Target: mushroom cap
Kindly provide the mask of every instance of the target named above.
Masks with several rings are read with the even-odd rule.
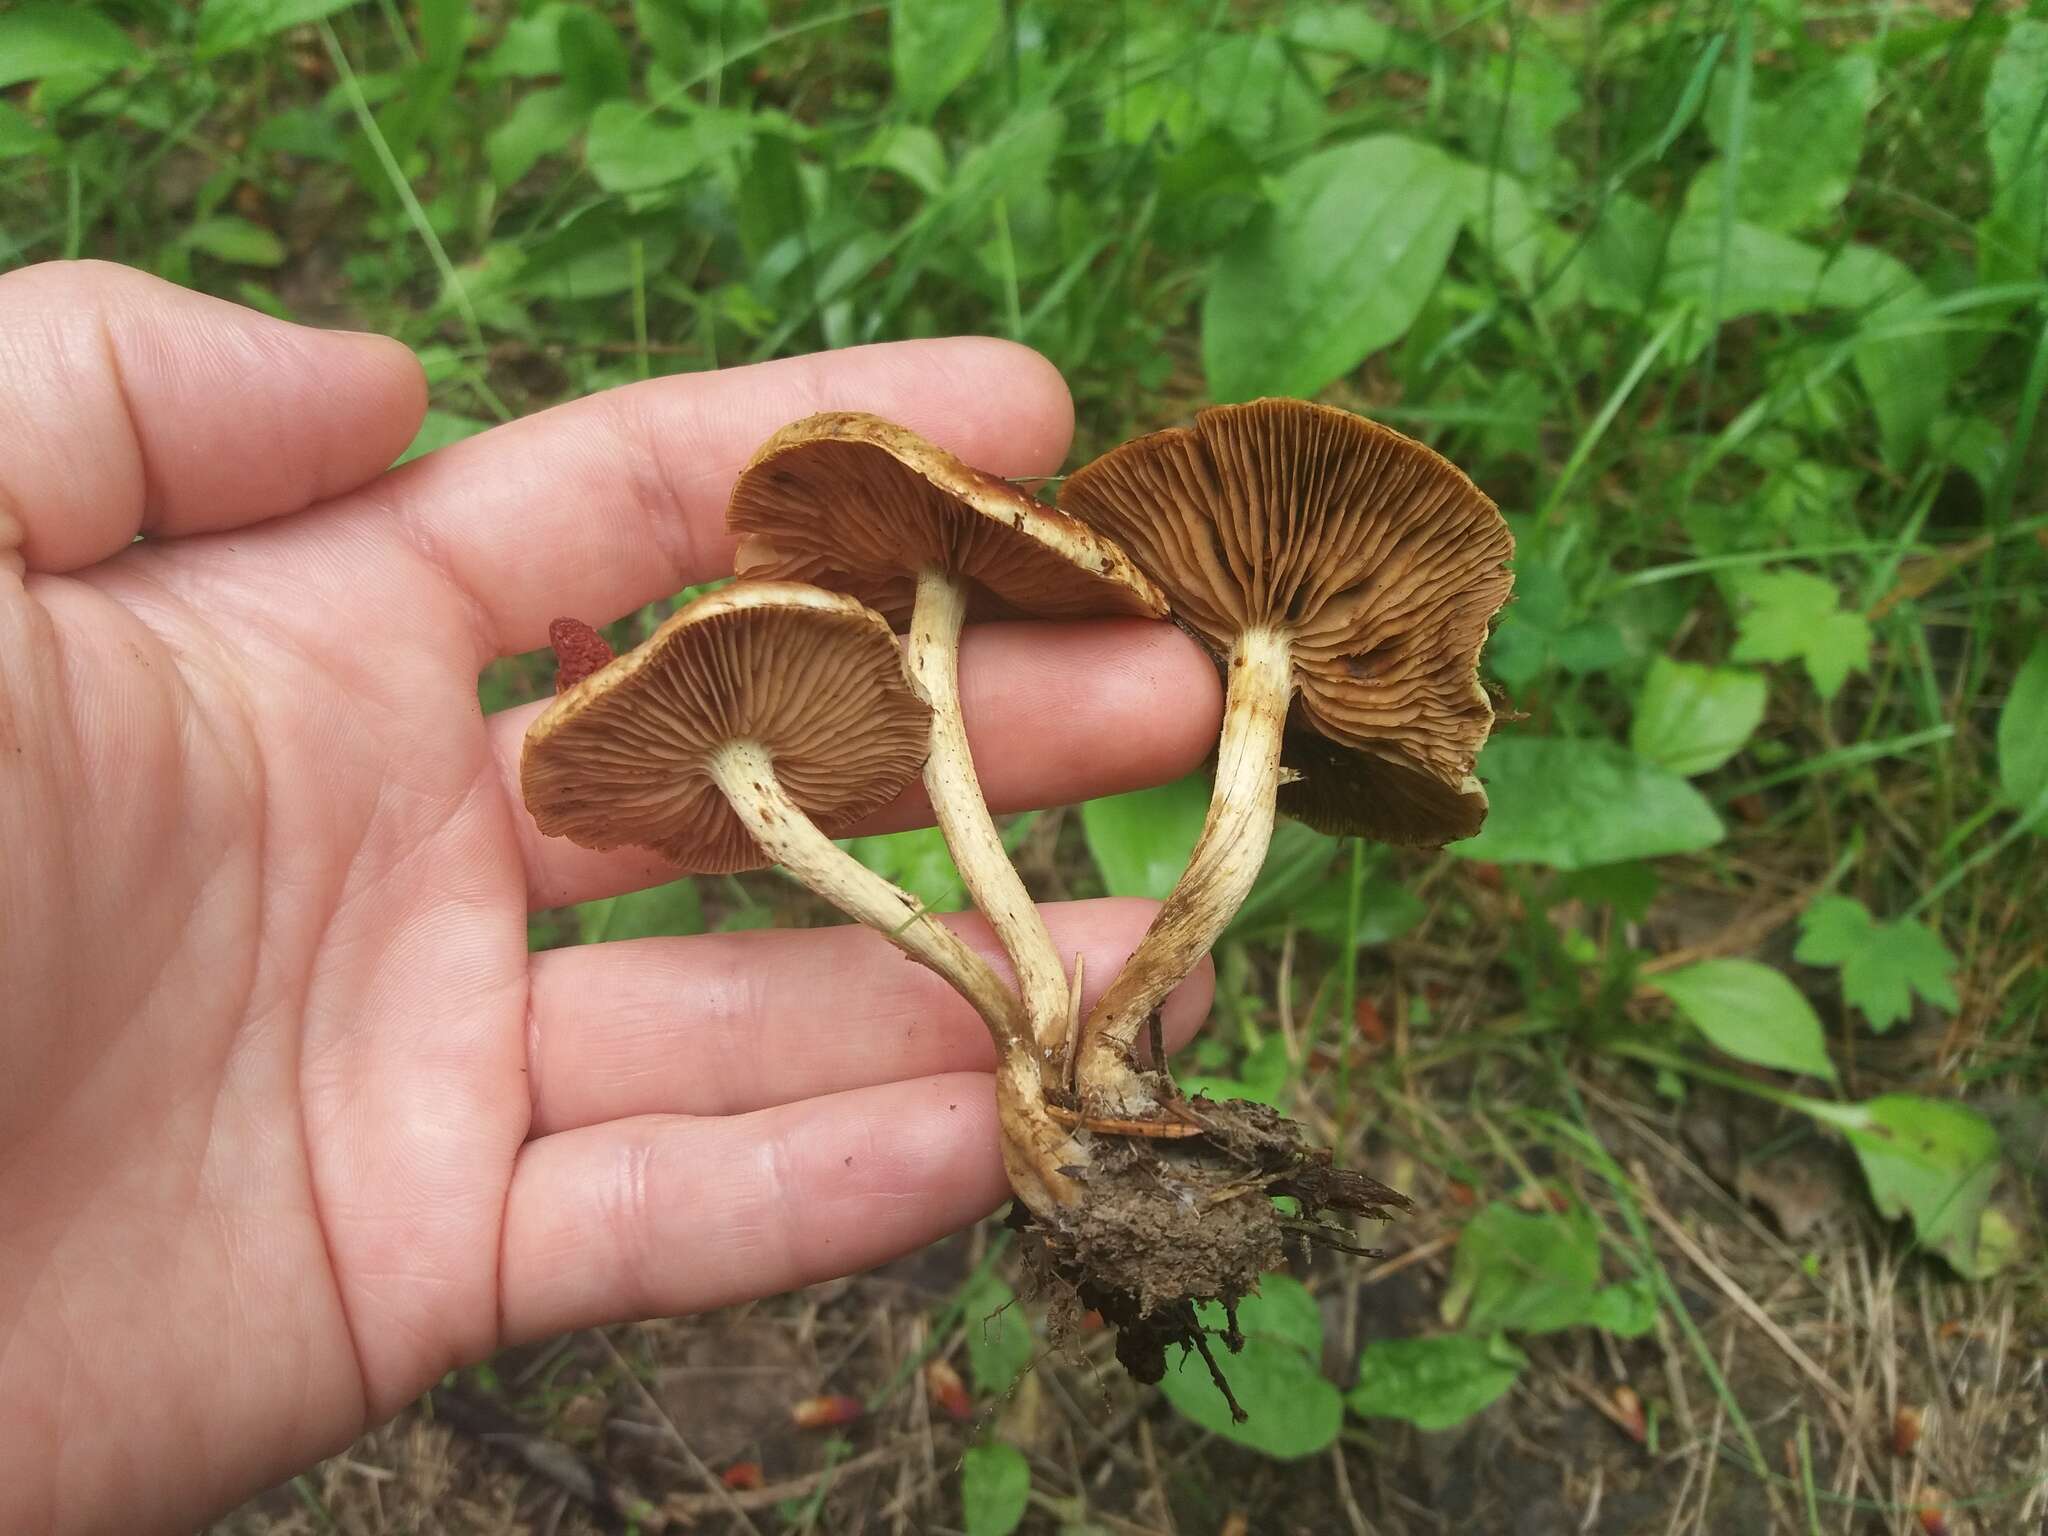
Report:
[[[1477,655],[1511,586],[1512,537],[1496,506],[1457,467],[1418,441],[1353,413],[1304,401],[1272,399],[1202,410],[1192,426],[1153,433],[1115,448],[1068,477],[1060,494],[1063,507],[1118,540],[1170,596],[1176,616],[1221,655],[1250,628],[1280,629],[1292,638],[1297,690],[1282,764],[1306,776],[1281,795],[1281,808],[1326,828],[1371,824],[1383,840],[1437,844],[1475,832],[1486,802],[1470,775],[1494,715],[1476,674]],[[1384,765],[1353,764],[1338,774],[1335,756],[1300,757],[1311,734]],[[1334,784],[1356,796],[1384,795],[1383,805],[1340,815]]]
[[[971,584],[970,611],[976,617],[1074,618],[1125,615],[1162,617],[1167,599],[1112,541],[1005,480],[986,474],[902,426],[859,412],[828,412],[784,426],[761,447],[737,480],[728,510],[728,529],[742,534],[735,565],[740,576],[802,580],[855,596],[902,627],[909,622],[919,570],[935,565]]]
[[[527,730],[521,757],[522,796],[541,831],[598,850],[637,845],[655,850],[686,873],[729,873],[768,862],[708,772],[709,759],[724,744],[749,739],[769,750],[781,786],[828,836],[840,834],[895,796],[918,774],[928,750],[931,714],[905,681],[899,648],[884,618],[850,598],[790,582],[740,582],[699,597],[667,619],[648,640],[562,692]]]

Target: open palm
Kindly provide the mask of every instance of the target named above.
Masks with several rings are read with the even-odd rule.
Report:
[[[987,340],[907,343],[631,387],[539,415],[385,474],[424,408],[419,368],[394,342],[294,328],[114,267],[38,267],[0,279],[0,1235],[0,1530],[177,1528],[344,1443],[450,1368],[513,1340],[603,1321],[701,1309],[869,1266],[979,1216],[1003,1196],[985,1034],[944,986],[861,929],[642,940],[528,956],[525,912],[666,879],[651,855],[591,853],[538,837],[518,801],[514,764],[529,708],[483,717],[474,680],[492,657],[535,648],[558,613],[601,622],[730,567],[720,516],[733,471],[774,426],[821,408],[886,414],[1001,474],[1049,473],[1065,451],[1070,409],[1056,375],[1026,350]],[[979,629],[966,648],[970,725],[997,808],[1070,801],[1183,772],[1215,738],[1217,687],[1196,650],[1163,625]],[[1150,915],[1139,903],[1094,903],[1050,911],[1054,936],[1107,979]],[[1206,1005],[1194,994],[1171,1010],[1182,1033]],[[875,830],[921,819],[907,800]]]

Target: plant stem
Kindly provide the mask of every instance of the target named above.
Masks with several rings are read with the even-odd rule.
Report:
[[[1007,853],[979,785],[964,724],[958,681],[958,654],[967,601],[966,584],[940,570],[929,567],[920,573],[909,635],[907,666],[911,686],[932,709],[931,747],[923,779],[938,824],[969,894],[989,921],[1011,961],[1029,1028],[1045,1062],[1061,1060],[1070,1012],[1067,975],[1049,931]]]
[[[710,759],[710,773],[761,850],[808,888],[946,980],[981,1016],[997,1046],[997,1091],[1005,1166],[1013,1188],[1041,1216],[1078,1200],[1078,1189],[1058,1169],[1088,1160],[1044,1112],[1043,1077],[1021,1004],[991,968],[949,928],[925,911],[918,899],[869,869],[822,832],[778,783],[769,750],[752,741],[733,741]]]
[[[1246,898],[1264,862],[1275,819],[1283,729],[1292,693],[1291,641],[1284,633],[1261,629],[1244,632],[1233,646],[1215,782],[1204,826],[1186,868],[1128,962],[1085,1020],[1076,1067],[1076,1089],[1088,1113],[1109,1117],[1139,1118],[1156,1106],[1155,1096],[1135,1071],[1132,1054],[1137,1037],[1154,1011],[1211,949]]]

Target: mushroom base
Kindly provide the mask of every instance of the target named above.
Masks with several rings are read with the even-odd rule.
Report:
[[[1290,1242],[1357,1253],[1350,1230],[1325,1216],[1388,1218],[1412,1207],[1408,1198],[1362,1174],[1336,1168],[1328,1151],[1310,1146],[1297,1124],[1262,1104],[1178,1098],[1168,1083],[1161,1092],[1200,1133],[1174,1139],[1081,1128],[1073,1134],[1089,1155],[1085,1171],[1078,1171],[1079,1200],[1059,1211],[1056,1226],[1017,1202],[1010,1215],[1028,1268],[1051,1300],[1055,1341],[1061,1340],[1091,1309],[1116,1330],[1117,1359],[1142,1383],[1158,1382],[1167,1368],[1169,1345],[1200,1352],[1237,1417],[1243,1418],[1209,1341],[1212,1334],[1233,1354],[1243,1343],[1235,1328],[1235,1305],[1285,1259]],[[1220,1330],[1206,1326],[1196,1309],[1204,1301],[1221,1303],[1229,1322]],[[1298,1202],[1298,1215],[1282,1214],[1270,1197],[1285,1195]]]

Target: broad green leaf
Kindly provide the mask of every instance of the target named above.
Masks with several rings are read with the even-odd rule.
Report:
[[[1633,860],[1609,865],[1591,866],[1565,874],[1557,888],[1562,897],[1612,907],[1619,916],[1630,922],[1640,921],[1648,912],[1656,896],[1660,883],[1654,865],[1646,861]]]
[[[894,123],[879,127],[865,145],[846,161],[850,166],[886,169],[907,180],[929,196],[936,196],[944,189],[948,172],[947,154],[942,141],[930,129],[917,125]]]
[[[562,17],[572,8],[565,0],[553,0],[526,14],[508,18],[501,38],[491,52],[471,66],[471,72],[479,79],[536,78],[557,75],[562,71],[560,32]]]
[[[1248,1335],[1243,1349],[1233,1356],[1215,1339],[1209,1341],[1217,1362],[1248,1419],[1237,1424],[1198,1353],[1190,1349],[1182,1359],[1169,1360],[1161,1391],[1178,1412],[1203,1428],[1276,1459],[1289,1460],[1314,1454],[1330,1446],[1342,1427],[1343,1398],[1336,1387],[1321,1375],[1318,1365],[1292,1343],[1270,1334]]]
[[[1568,169],[1555,147],[1556,129],[1579,109],[1580,99],[1574,68],[1544,46],[1524,46],[1511,57],[1503,52],[1488,52],[1465,77],[1455,98],[1466,147],[1474,159],[1501,172],[1539,182]]]
[[[54,134],[39,126],[28,115],[0,100],[0,161],[35,154],[45,154],[55,147],[57,140]]]
[[[1666,303],[1684,303],[1716,314],[1722,323],[1756,312],[1796,315],[1819,309],[1856,310],[1869,338],[1854,349],[1853,363],[1878,418],[1887,457],[1897,463],[1918,445],[1945,398],[1949,374],[1943,335],[1931,326],[1929,292],[1902,262],[1872,247],[1849,245],[1830,253],[1754,223],[1737,223],[1730,232],[1724,266],[1721,223],[1714,210],[1696,210],[1681,218],[1673,229],[1659,297]]]
[[[275,267],[283,263],[286,254],[282,242],[274,232],[239,216],[222,214],[199,220],[187,229],[180,242],[189,248],[235,264],[262,267]]]
[[[1613,667],[1628,657],[1627,643],[1615,624],[1605,617],[1586,615],[1572,598],[1565,577],[1552,566],[1538,563],[1516,570],[1516,601],[1509,606],[1487,649],[1488,667],[1503,681],[1516,688],[1524,687],[1555,665],[1574,675],[1587,675]]]
[[[584,903],[577,910],[580,937],[584,944],[650,937],[694,935],[703,931],[703,915],[696,881],[684,877],[665,884],[611,898]]]
[[[1815,307],[1825,253],[1788,235],[1748,223],[1737,223],[1728,233],[1727,260],[1722,264],[1722,227],[1716,213],[1689,212],[1673,226],[1659,296],[1665,303],[1690,303],[1704,311],[1717,302],[1721,322],[1752,313],[1797,313]]]
[[[348,159],[346,140],[336,115],[316,107],[287,108],[270,116],[250,135],[249,148],[253,153],[285,155],[305,159],[342,163]]]
[[[402,464],[487,430],[492,426],[492,422],[445,411],[431,407],[426,413],[414,440],[396,462]]]
[[[142,59],[142,52],[122,30],[91,6],[74,3],[33,3],[0,14],[0,89],[25,81],[59,77],[100,79]]]
[[[1639,757],[1687,777],[1701,775],[1723,765],[1745,745],[1762,720],[1768,688],[1762,675],[1744,669],[1702,666],[1658,655],[1651,663],[1637,697],[1631,728],[1630,745]]]
[[[202,61],[252,44],[283,30],[329,17],[356,5],[360,0],[206,0],[201,8],[195,34],[196,51]]]
[[[1376,877],[1369,875],[1359,894],[1354,932],[1348,870],[1341,870],[1306,894],[1287,916],[1287,923],[1341,949],[1348,941],[1360,946],[1386,944],[1415,928],[1427,913],[1424,903],[1406,886],[1383,873]],[[1280,930],[1274,924],[1262,930],[1269,934]]]
[[[1049,107],[1016,114],[1005,119],[1001,129],[961,158],[944,203],[945,215],[955,227],[972,227],[978,235],[996,200],[1016,187],[1040,184],[1049,179],[1067,128],[1063,114]]]
[[[1322,1314],[1311,1292],[1299,1281],[1282,1271],[1262,1276],[1258,1292],[1240,1300],[1237,1310],[1238,1327],[1247,1337],[1262,1336],[1286,1342],[1310,1358],[1320,1358],[1323,1342]],[[1204,1323],[1213,1328],[1225,1327],[1227,1319],[1223,1309],[1215,1303],[1205,1303],[1199,1311]]]
[[[1503,1202],[1492,1202],[1462,1231],[1441,1308],[1444,1320],[1479,1334],[1509,1329],[1531,1332],[1552,1332],[1585,1324],[1593,1310],[1601,1274],[1598,1235],[1583,1213],[1522,1212]]]
[[[1003,10],[1000,0],[892,0],[889,25],[890,56],[898,103],[915,119],[924,119],[974,72],[1001,29]]]
[[[1587,1324],[1622,1338],[1638,1338],[1647,1335],[1655,1325],[1657,1299],[1655,1289],[1646,1281],[1638,1280],[1624,1284],[1607,1286],[1595,1293],[1586,1317]]]
[[[1361,1353],[1357,1383],[1345,1401],[1360,1416],[1402,1419],[1423,1430],[1444,1430],[1464,1422],[1507,1393],[1527,1363],[1527,1357],[1502,1336],[1485,1338],[1463,1333],[1433,1337],[1374,1340]]]
[[[1019,1527],[1029,1506],[1031,1475],[1028,1461],[1020,1451],[1006,1444],[990,1442],[970,1447],[962,1456],[961,1495],[965,1536],[1008,1536]]]
[[[1269,152],[1277,146],[1310,144],[1316,139],[1323,117],[1320,99],[1280,38],[1268,32],[1239,32],[1199,42],[1184,76],[1198,122],[1223,130],[1249,149]]]
[[[1844,1131],[1862,1167],[1879,1211],[1890,1219],[1909,1218],[1920,1243],[1941,1255],[1959,1274],[1975,1278],[1987,1274],[1994,1255],[1979,1247],[1987,1203],[2001,1172],[2000,1139],[1991,1123],[1962,1104],[1900,1093],[1849,1106],[1807,1101],[1806,1112]]]
[[[591,114],[584,155],[594,179],[607,191],[619,193],[646,191],[682,180],[719,156],[744,148],[754,132],[747,114],[713,109],[696,110],[686,119],[653,112],[627,101],[608,101]]]
[[[637,282],[646,282],[663,269],[674,254],[679,236],[673,219],[657,224],[618,217],[613,204],[601,205],[560,226],[529,249],[517,273],[517,282],[527,295],[572,302],[606,297],[631,290]]]
[[[1462,180],[1467,200],[1466,228],[1474,241],[1525,291],[1540,294],[1547,309],[1575,304],[1584,294],[1583,269],[1576,260],[1575,240],[1542,215],[1526,184],[1510,175],[1488,172],[1483,166],[1462,167]],[[1563,265],[1567,257],[1574,258],[1569,268]]]
[[[1109,895],[1163,899],[1185,868],[1206,816],[1211,786],[1204,775],[1196,774],[1157,788],[1089,801],[1080,807],[1084,836]]]
[[[1371,68],[1383,65],[1400,45],[1401,33],[1354,3],[1330,3],[1306,8],[1288,7],[1283,14],[1282,33],[1296,48],[1339,56]]]
[[[1310,396],[1407,331],[1440,277],[1467,209],[1456,162],[1432,144],[1381,134],[1307,156],[1274,182],[1272,204],[1226,249],[1213,271],[1203,309],[1202,355],[1213,397],[1225,402],[1265,395]]]
[[[1215,1100],[1242,1099],[1278,1108],[1294,1070],[1284,1037],[1276,1033],[1267,1037],[1244,1058],[1236,1077],[1217,1077],[1194,1074],[1178,1077],[1179,1085],[1188,1096],[1203,1094]]]
[[[631,59],[622,38],[599,9],[576,6],[563,12],[557,28],[563,86],[587,109],[608,100],[629,95],[631,88]]]
[[[915,896],[931,912],[961,911],[967,904],[966,890],[939,828],[927,827],[904,832],[847,839],[842,845],[865,865]]]
[[[671,77],[684,78],[693,76],[712,61],[712,56],[700,40],[691,14],[681,0],[633,0],[633,28],[639,40],[652,54],[657,68]]]
[[[1853,352],[1853,366],[1877,417],[1885,458],[1901,465],[1918,448],[1945,405],[1950,380],[1949,341],[1932,309],[1933,297],[1909,267],[1888,253],[1868,246],[1850,245],[1833,254],[1822,274],[1818,298],[1820,305],[1858,311],[1866,338]]]
[[[1983,104],[1983,124],[1986,144],[1996,183],[2003,191],[2024,178],[2041,179],[2048,156],[2048,19],[2015,19],[1989,73]]]
[[[1789,231],[1812,227],[1832,215],[1847,193],[1861,154],[1864,124],[1876,87],[1876,65],[1863,54],[1846,54],[1824,67],[1807,71],[1775,98],[1753,106],[1745,127],[1740,173],[1735,191],[1738,219],[1769,228]],[[1687,209],[1706,209],[1718,217],[1729,171],[1725,157],[1703,167],[1687,193]],[[1725,148],[1729,139],[1727,96],[1716,94],[1709,107],[1708,122],[1717,144]]]
[[[1712,959],[1650,978],[1649,984],[1665,994],[1716,1048],[1747,1063],[1835,1080],[1835,1069],[1827,1054],[1819,1018],[1806,998],[1780,971],[1747,959]]]
[[[486,136],[485,149],[493,180],[501,188],[510,186],[526,175],[544,156],[564,151],[590,118],[590,113],[568,89],[555,87],[531,91],[521,97],[516,107]]]
[[[1872,633],[1862,613],[1842,610],[1836,588],[1822,577],[1798,570],[1777,570],[1744,576],[1735,584],[1745,606],[1738,618],[1738,638],[1730,656],[1736,661],[1801,661],[1823,700],[1832,700],[1852,671],[1868,670]]]
[[[2048,833],[2048,633],[2037,638],[2027,658],[2015,676],[2000,715],[1997,734],[2000,785],[2007,800],[2027,816],[2041,818],[2040,829]]]
[[[1491,808],[1479,836],[1451,846],[1456,856],[1502,863],[1537,863],[1567,871],[1713,846],[1724,836],[1723,825],[1703,797],[1682,778],[1606,741],[1502,735],[1490,741],[1479,758],[1478,774],[1487,787]]]
[[[1978,227],[1980,276],[1986,281],[2039,281],[2048,233],[2048,109],[2048,19],[2015,19],[1990,69],[1983,100],[1983,126],[1996,189],[1991,210]]]
[[[1291,1459],[1325,1449],[1341,1427],[1342,1399],[1336,1388],[1319,1374],[1323,1332],[1321,1315],[1313,1296],[1293,1277],[1278,1272],[1262,1277],[1259,1292],[1239,1302],[1237,1320],[1246,1342],[1242,1351],[1232,1355],[1217,1336],[1210,1340],[1212,1351],[1249,1419],[1236,1424],[1196,1351],[1169,1365],[1161,1390],[1178,1411],[1203,1427],[1276,1458]],[[1205,1327],[1220,1330],[1227,1325],[1223,1308],[1210,1302],[1198,1310]]]
[[[1804,964],[1840,967],[1844,997],[1864,1013],[1874,1031],[1882,1033],[1909,1015],[1913,991],[1945,1010],[1953,1011],[1959,1003],[1951,978],[1957,964],[1941,938],[1921,922],[1909,918],[1879,925],[1860,901],[1833,894],[1816,900],[1802,916],[1802,935],[1793,957]]]
[[[1030,1364],[1036,1350],[1030,1320],[1009,1286],[994,1274],[986,1274],[963,1297],[963,1315],[970,1372],[977,1390],[990,1396],[1006,1393]]]
[[[1295,821],[1283,820],[1277,823],[1260,872],[1231,926],[1241,936],[1284,929],[1292,921],[1295,909],[1328,879],[1342,843]]]
[[[1596,307],[1634,314],[1642,314],[1658,301],[1666,276],[1667,244],[1670,237],[1666,215],[1627,193],[1608,200],[1588,235],[1583,258],[1587,301]]]

